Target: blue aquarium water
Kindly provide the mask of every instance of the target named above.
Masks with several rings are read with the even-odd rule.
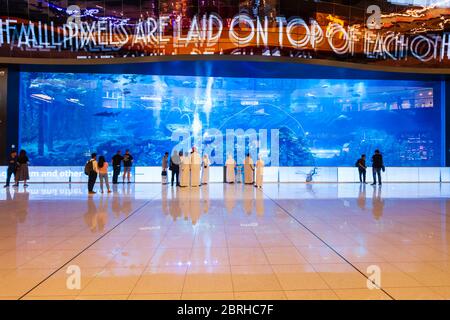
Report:
[[[222,165],[228,152],[241,160],[243,153],[262,154],[270,165],[289,166],[353,166],[361,153],[371,155],[377,147],[383,153],[388,166],[441,166],[441,113],[438,82],[375,80],[344,80],[236,78],[118,74],[29,73],[24,71],[21,76],[20,107],[20,146],[27,150],[32,164],[47,166],[83,165],[91,152],[106,155],[108,160],[118,149],[130,149],[138,166],[159,166],[164,152],[182,148],[186,151],[193,145],[210,154],[216,165]]]

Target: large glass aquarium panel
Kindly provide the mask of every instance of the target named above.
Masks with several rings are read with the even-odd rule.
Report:
[[[383,80],[245,78],[141,75],[129,74],[38,73],[22,72],[21,77],[20,109],[20,146],[27,150],[33,165],[71,166],[84,164],[91,151],[106,155],[108,160],[118,150],[130,149],[138,166],[159,166],[164,153],[182,149],[186,152],[192,145],[209,154],[215,165],[223,165],[228,154],[233,154],[240,163],[245,153],[250,152],[256,157],[260,153],[268,165],[285,166],[353,166],[362,152],[370,156],[376,148],[384,154],[386,166],[441,166],[441,111],[439,97],[439,82]]]

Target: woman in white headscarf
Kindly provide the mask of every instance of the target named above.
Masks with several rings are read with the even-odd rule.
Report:
[[[244,161],[244,180],[245,184],[253,184],[254,182],[254,169],[255,171],[253,159],[251,157],[249,153],[248,153]]]
[[[202,175],[202,184],[208,184],[209,180],[209,172],[210,162],[209,158],[207,154],[204,154],[202,162],[202,166],[203,170]]]
[[[260,154],[256,163],[256,182],[255,187],[260,188],[262,188],[264,171],[264,162],[262,159],[261,155]]]
[[[235,169],[236,163],[234,159],[233,159],[231,155],[228,155],[228,157],[225,164],[226,168],[226,182],[229,183],[234,183],[235,181]]]
[[[190,182],[192,187],[198,187],[200,186],[200,182],[201,164],[202,160],[200,155],[195,147],[192,148],[190,163],[191,175],[191,180]]]
[[[191,164],[190,161],[190,157],[188,153],[185,153],[185,155],[181,157],[181,177],[180,186],[183,187],[189,187],[190,185],[190,168]]]

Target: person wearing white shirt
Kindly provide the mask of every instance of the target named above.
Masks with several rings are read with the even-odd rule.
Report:
[[[202,184],[208,184],[209,180],[209,172],[210,162],[209,158],[207,154],[206,153],[203,157],[202,165],[203,169],[202,178]]]
[[[180,186],[183,187],[189,187],[190,185],[190,166],[191,168],[190,158],[189,154],[186,152],[184,156],[181,157],[181,177]]]
[[[260,188],[262,188],[264,171],[264,161],[263,161],[261,156],[259,156],[257,161],[256,164],[256,182],[255,187]]]
[[[234,183],[235,181],[235,171],[236,163],[234,159],[233,159],[231,155],[228,155],[228,159],[227,159],[225,164],[226,168],[226,182],[229,183]]]
[[[253,184],[254,182],[254,169],[255,171],[253,159],[251,157],[249,153],[248,153],[244,161],[244,180],[245,184]]]
[[[191,186],[194,187],[199,187],[200,185],[200,178],[201,162],[201,157],[196,148],[194,146],[192,149],[190,162],[191,166]]]

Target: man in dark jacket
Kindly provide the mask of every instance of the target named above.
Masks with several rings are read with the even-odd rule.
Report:
[[[179,154],[175,149],[170,159],[170,163],[169,168],[172,172],[171,181],[171,186],[175,185],[174,184],[175,177],[176,179],[176,186],[180,186],[179,179],[179,173],[181,161]]]
[[[118,150],[116,154],[112,157],[113,175],[113,184],[118,184],[118,178],[120,174],[121,170],[121,164],[123,160],[123,157],[120,150]]]
[[[11,178],[12,175],[16,176],[17,162],[17,152],[13,150],[14,151],[11,151],[9,156],[8,159],[8,165],[7,172],[6,183],[4,187],[9,187]]]
[[[378,184],[380,185],[382,184],[381,177],[381,170],[385,171],[384,170],[383,158],[379,150],[377,149],[372,157],[372,162],[373,180],[373,184],[371,185],[376,185],[376,178],[378,175]]]

